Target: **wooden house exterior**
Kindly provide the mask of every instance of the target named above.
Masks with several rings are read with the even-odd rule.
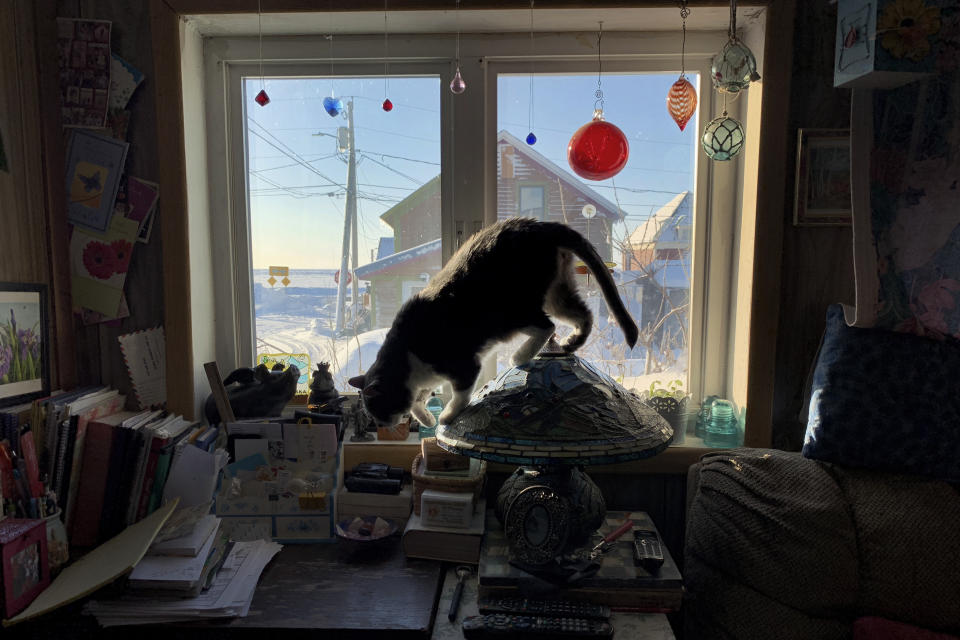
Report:
[[[440,176],[438,175],[381,215],[381,219],[395,230],[393,238],[381,243],[376,260],[357,268],[356,273],[360,280],[369,281],[371,325],[373,329],[389,327],[403,302],[425,286],[429,279],[439,271],[442,266],[440,231]]]
[[[613,225],[623,219],[623,214],[615,204],[586,185],[583,181],[545,157],[532,147],[506,131],[499,131],[497,142],[498,179],[497,186],[497,219],[522,216],[565,223],[578,231],[590,240],[604,260],[613,261],[614,257],[611,235]],[[596,211],[592,219],[584,218],[583,211],[586,205],[592,205]]]

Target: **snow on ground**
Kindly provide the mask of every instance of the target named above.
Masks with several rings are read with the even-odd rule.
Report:
[[[318,362],[329,362],[336,386],[341,392],[350,388],[347,381],[350,377],[364,373],[373,363],[389,329],[385,328],[364,332],[352,337],[333,338],[330,318],[272,314],[257,316],[258,352],[307,353],[313,370]],[[626,387],[641,393],[648,390],[652,381],[659,381],[659,388],[666,388],[673,379],[685,380],[686,359],[683,353],[667,370],[643,375],[644,360],[642,349],[636,348],[624,353],[622,344],[605,336],[606,332],[598,331],[578,354],[589,361]],[[499,372],[506,368],[510,354],[522,343],[522,337],[503,344],[497,350]],[[631,356],[624,358],[615,357],[620,353]]]

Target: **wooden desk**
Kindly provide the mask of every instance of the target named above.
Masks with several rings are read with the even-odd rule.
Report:
[[[361,550],[348,543],[285,545],[261,575],[248,616],[221,621],[170,625],[146,625],[100,628],[92,616],[80,615],[81,603],[74,604],[33,621],[0,631],[3,640],[95,638],[99,640],[197,639],[210,640],[265,637],[269,633],[276,640],[326,637],[347,640],[355,638],[426,639],[430,637],[436,602],[443,579],[442,563],[428,560],[407,559],[402,552],[398,535],[375,549]]]

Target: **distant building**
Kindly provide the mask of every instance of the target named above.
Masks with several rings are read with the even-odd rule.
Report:
[[[497,219],[521,216],[566,223],[590,239],[604,260],[612,261],[614,257],[611,235],[612,225],[623,220],[623,215],[615,204],[587,186],[576,177],[506,131],[498,133],[498,174]],[[356,269],[358,279],[370,282],[372,328],[388,327],[403,302],[423,288],[442,266],[440,231],[441,185],[439,174],[380,216],[394,231],[393,237],[381,238],[375,260]],[[581,214],[587,205],[592,206],[593,217],[589,220]],[[599,313],[605,314],[605,306]]]
[[[692,193],[685,191],[676,196],[631,233],[621,253],[621,260],[625,267],[624,279],[634,287],[639,287],[640,314],[634,317],[642,329],[654,329],[653,348],[658,349],[674,349],[682,346],[687,327],[691,266],[690,254],[693,216]]]
[[[393,228],[394,236],[380,239],[376,259],[370,263],[357,268],[355,273],[359,279],[370,282],[370,310],[373,328],[389,327],[403,302],[425,287],[427,282],[442,268],[440,229],[440,176],[438,175],[381,215],[381,220]]]
[[[545,157],[529,145],[505,131],[499,131],[497,142],[498,179],[497,194],[497,219],[521,216],[565,223],[578,231],[592,242],[603,259],[613,261],[611,234],[612,226],[624,217],[618,206],[586,185],[578,178]],[[589,220],[582,215],[585,205],[593,205],[595,216]]]

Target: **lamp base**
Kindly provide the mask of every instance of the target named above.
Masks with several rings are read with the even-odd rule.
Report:
[[[495,513],[504,530],[510,549],[511,563],[526,569],[550,573],[549,567],[556,564],[557,558],[586,545],[595,531],[602,525],[606,512],[606,505],[599,488],[581,468],[574,466],[521,466],[505,481],[497,496]]]

